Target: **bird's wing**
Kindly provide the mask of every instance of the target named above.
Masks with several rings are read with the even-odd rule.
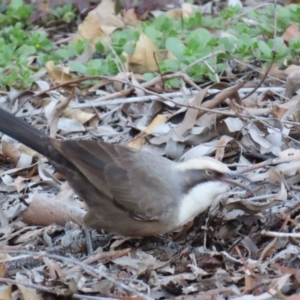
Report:
[[[174,163],[160,156],[144,151],[138,151],[119,145],[108,144],[100,141],[77,141],[67,140],[62,142],[52,141],[54,147],[70,162],[107,198],[111,199],[118,208],[125,211],[135,219],[147,221],[160,219],[167,208],[173,209],[174,202],[171,196],[176,192],[180,193],[179,184],[174,184],[174,178],[173,167]],[[101,206],[101,199],[99,199],[99,206]],[[167,174],[165,170],[170,170]]]

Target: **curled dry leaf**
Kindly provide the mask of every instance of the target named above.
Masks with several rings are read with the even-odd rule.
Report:
[[[145,136],[147,135],[158,126],[165,123],[167,119],[166,116],[162,115],[157,115],[152,122],[148,125],[146,129],[134,138],[128,143],[128,146],[133,147],[131,148],[141,149],[145,142]]]
[[[248,178],[253,181],[264,181],[267,179],[269,179],[269,175],[271,171],[271,170],[275,170],[277,173],[281,174],[285,177],[290,177],[300,173],[300,161],[296,160],[295,161],[287,162],[288,163],[283,163],[274,167],[274,168],[267,171],[263,173],[251,174],[248,175]]]
[[[110,35],[113,31],[124,27],[124,22],[119,18],[115,14],[114,8],[115,4],[112,0],[104,0],[94,9],[88,13],[87,17],[84,19],[83,23],[78,26],[78,31],[74,37],[73,41],[88,39],[92,48],[102,39],[109,44],[111,42]]]
[[[46,106],[45,111],[45,115],[49,124],[50,124],[50,137],[55,138],[58,128],[59,117],[61,116],[64,111],[68,106],[73,97],[75,92],[74,87],[71,94],[66,98],[62,98],[60,102],[57,102],[53,101]]]
[[[179,7],[167,11],[165,14],[169,17],[173,19],[178,20],[182,18],[187,18],[191,17],[196,9],[198,10],[199,7],[190,3],[182,3],[181,6],[181,8],[177,8]]]
[[[79,109],[75,109],[67,108],[63,111],[63,115],[67,118],[74,119],[80,123],[80,124],[84,124],[89,121],[96,116],[95,114],[91,113],[85,112]]]
[[[218,144],[218,140],[213,140],[213,141],[206,143],[201,144],[192,148],[186,152],[185,153],[181,158],[180,160],[183,161],[185,161],[203,156],[212,154],[216,149]]]
[[[299,25],[296,23],[292,23],[294,24],[289,25],[285,30],[282,36],[282,40],[283,39],[287,42],[294,38],[299,37]]]
[[[23,230],[22,230],[20,234],[17,234],[15,238],[17,243],[21,244],[26,242],[31,241],[38,237],[42,236],[42,235],[45,230],[45,228],[39,228],[32,226],[33,227],[28,227]]]
[[[9,285],[1,285],[0,290],[0,299],[3,300],[9,300],[13,299],[12,296],[12,285],[8,284]],[[1,272],[0,270],[0,275],[1,277],[5,277],[5,274],[1,273]],[[0,269],[2,269],[1,267]]]
[[[226,136],[222,136],[219,141],[217,147],[215,157],[217,160],[222,161],[223,158],[225,153],[225,149],[228,143],[230,143],[233,139],[232,137]]]
[[[49,272],[49,274],[53,280],[57,280],[58,278],[62,278],[66,276],[66,275],[61,269],[57,263],[53,260],[48,258],[49,257],[44,257],[43,259],[45,263],[48,268]]]
[[[286,80],[286,84],[285,97],[290,98],[299,90],[300,86],[300,70],[296,70],[289,75]]]
[[[261,204],[263,203],[259,203],[251,202],[246,199],[241,199],[243,200],[240,200],[228,203],[225,207],[225,210],[228,212],[232,210],[237,209],[241,210],[247,213],[248,214],[256,214],[277,205],[282,204],[282,200],[272,200],[267,203]]]
[[[157,72],[158,68],[158,64],[160,61],[160,55],[159,51],[153,43],[145,34],[141,32],[140,37],[137,43],[136,42],[136,46],[135,50],[133,54],[129,56],[129,67],[130,71],[137,73]]]
[[[2,138],[2,152],[4,156],[8,158],[9,158],[16,166],[21,155],[21,152],[17,149],[17,145],[20,144],[7,136],[5,134]]]
[[[182,136],[187,130],[192,128],[195,126],[197,118],[198,118],[199,111],[193,108],[188,108],[185,114],[183,121],[176,126],[173,130],[174,135],[173,133],[172,137],[174,141],[180,141],[182,140]],[[210,87],[207,87],[198,92],[192,100],[191,103],[192,106],[200,106],[203,100],[206,95],[209,88]]]
[[[72,76],[63,69],[56,66],[55,65],[53,61],[49,61],[47,62],[46,62],[45,66],[48,72],[50,78],[55,81],[55,82],[60,84],[65,83],[72,81]]]
[[[227,127],[230,132],[238,132],[242,129],[244,125],[240,118],[239,118],[227,117],[229,118],[225,118],[224,121]]]
[[[298,100],[292,100],[281,104],[273,104],[272,107],[272,113],[275,118],[278,118],[283,119],[288,117],[292,115],[297,111],[300,110],[300,101]]]
[[[281,186],[279,191],[275,196],[275,200],[284,201],[288,200],[287,199],[288,194],[287,193],[284,183],[285,182],[281,182]]]

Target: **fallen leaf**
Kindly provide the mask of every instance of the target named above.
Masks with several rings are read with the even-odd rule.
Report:
[[[45,63],[45,66],[48,72],[50,78],[55,81],[55,82],[60,84],[65,83],[72,81],[72,76],[63,69],[56,66],[55,65],[53,61],[49,61]]]
[[[156,72],[158,69],[158,64],[160,61],[160,55],[159,51],[153,43],[145,34],[141,32],[140,37],[137,43],[136,42],[136,47],[134,52],[133,55],[129,55],[129,67],[130,71],[137,73]]]

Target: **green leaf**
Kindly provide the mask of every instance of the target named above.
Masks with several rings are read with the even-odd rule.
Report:
[[[201,49],[205,48],[210,40],[212,39],[212,36],[207,29],[200,28],[195,30],[190,34],[188,41],[189,41],[187,47],[190,48],[190,45],[195,43],[197,44],[197,48],[201,48]]]
[[[68,63],[68,65],[72,71],[77,72],[81,74],[86,74],[87,72],[87,67],[83,65],[83,64],[79,62],[72,61]]]
[[[145,73],[144,72],[143,77],[145,81],[149,81],[156,77],[157,76],[153,73]]]
[[[184,55],[184,54],[186,47],[178,38],[173,37],[169,37],[166,41],[166,49],[173,54],[176,58],[181,59],[183,59]]]
[[[36,51],[35,47],[31,46],[24,44],[26,45],[23,45],[19,48],[17,49],[16,54],[20,56],[26,56],[26,57],[28,56],[36,53]]]
[[[180,69],[180,61],[176,59],[168,59],[164,60],[165,67],[169,70],[168,71],[176,72],[177,71]]]
[[[12,0],[10,4],[10,7],[14,9],[18,9],[20,7],[24,4],[23,0]]]
[[[135,51],[135,47],[131,44],[126,44],[125,46],[124,44],[123,50],[129,54],[133,55],[134,51]]]
[[[259,48],[261,52],[263,57],[266,58],[271,58],[272,56],[272,52],[268,45],[263,41],[259,41],[258,44],[258,48]]]
[[[57,55],[62,58],[65,59],[72,57],[77,55],[77,52],[75,48],[68,48],[64,49],[60,49],[56,51]]]
[[[219,41],[220,45],[223,45],[224,49],[228,52],[233,52],[235,49],[237,45],[237,40],[232,37],[222,37],[224,38],[220,38]]]

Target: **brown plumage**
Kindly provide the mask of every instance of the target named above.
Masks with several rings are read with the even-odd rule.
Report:
[[[74,190],[86,203],[88,207],[88,212],[84,219],[86,226],[128,236],[146,236],[166,233],[175,230],[189,221],[209,206],[218,195],[227,191],[229,187],[229,183],[238,184],[230,179],[231,173],[229,169],[219,161],[206,157],[182,163],[175,163],[163,157],[145,151],[135,150],[125,146],[109,144],[102,141],[70,140],[57,140],[49,137],[29,124],[0,108],[0,131],[14,138],[47,157],[56,170],[64,176]]]

